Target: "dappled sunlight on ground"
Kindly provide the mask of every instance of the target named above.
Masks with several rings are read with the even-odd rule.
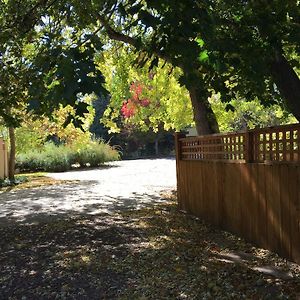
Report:
[[[22,224],[0,228],[1,242],[0,262],[2,267],[0,271],[1,299],[20,299],[23,295],[29,299],[243,299],[296,299],[300,291],[299,278],[299,266],[292,264],[265,250],[259,256],[259,249],[228,233],[216,230],[201,221],[178,212],[174,202],[166,202],[151,208],[123,211],[119,213],[63,217],[33,224]],[[264,271],[269,268],[269,272]]]
[[[9,192],[0,194],[5,197],[5,200],[0,200],[1,205],[0,210],[0,225],[4,225],[10,221],[19,222],[31,222],[31,221],[54,217],[58,217],[59,215],[112,213],[116,211],[127,209],[138,209],[145,206],[161,202],[161,199],[157,193],[148,194],[146,193],[141,194],[135,193],[125,196],[115,196],[102,194],[101,186],[96,183],[90,182],[80,182],[80,184],[61,184],[56,186],[44,187],[41,189],[27,189]]]
[[[50,177],[59,180],[77,180],[74,183],[60,184],[29,189],[15,190],[0,193],[0,224],[3,225],[9,221],[25,222],[54,217],[65,214],[87,214],[110,213],[120,210],[129,209],[136,209],[162,201],[159,195],[162,190],[173,190],[176,184],[175,159],[157,159],[153,160],[123,161],[111,163],[111,166],[104,167],[98,169],[49,174]]]
[[[256,247],[231,234],[215,229],[201,221],[177,210],[175,193],[171,193],[175,186],[175,160],[144,160],[140,161],[118,162],[118,167],[113,168],[56,174],[50,175],[59,180],[80,180],[77,182],[30,189],[14,190],[0,194],[0,299],[161,299],[297,299],[300,294],[300,267],[287,261],[268,251]]]

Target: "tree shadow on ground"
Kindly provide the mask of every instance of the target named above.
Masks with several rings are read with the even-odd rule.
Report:
[[[150,207],[154,204],[162,203],[162,199],[158,194],[150,193],[132,193],[124,197],[122,190],[112,191],[108,189],[105,193],[106,186],[96,181],[82,181],[79,183],[60,184],[37,189],[34,188],[7,192],[0,194],[0,226],[8,226],[16,222],[25,224],[43,220],[50,218],[55,219],[71,215],[108,213],[110,214],[119,211],[131,209],[139,209],[143,207]]]
[[[265,250],[259,249],[228,233],[217,230],[201,221],[177,211],[175,202],[169,201],[158,204],[158,199],[154,198],[153,202],[157,201],[156,205],[133,210],[122,209],[109,213],[89,214],[90,206],[80,212],[76,210],[31,222],[29,217],[24,223],[11,222],[0,228],[0,265],[0,299],[243,299],[296,299],[300,292],[299,279],[299,265],[292,264]],[[265,268],[271,265],[276,272],[264,272],[256,268]],[[116,203],[126,201],[123,199],[115,199]],[[144,196],[136,195],[137,199]]]

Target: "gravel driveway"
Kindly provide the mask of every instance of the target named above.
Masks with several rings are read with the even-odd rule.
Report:
[[[100,169],[49,174],[53,179],[78,181],[39,188],[33,188],[0,193],[0,299],[23,300],[50,300],[149,299],[300,299],[299,266],[282,259],[266,250],[257,248],[226,232],[217,230],[201,221],[178,211],[175,201],[164,201],[160,195],[162,191],[174,190],[176,181],[175,161],[171,159],[119,161]],[[160,205],[152,205],[163,201]]]
[[[102,168],[90,170],[65,172],[63,173],[52,173],[48,175],[54,179],[71,180],[80,180],[78,182],[38,188],[20,190],[16,190],[9,192],[0,193],[0,225],[6,224],[10,221],[28,222],[29,221],[42,220],[46,217],[51,217],[60,216],[63,214],[86,214],[111,213],[118,210],[138,208],[161,201],[159,194],[163,191],[175,189],[176,183],[176,168],[174,159],[144,159],[142,160],[136,160],[113,162]]]

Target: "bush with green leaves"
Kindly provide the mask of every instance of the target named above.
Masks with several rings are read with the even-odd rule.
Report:
[[[0,188],[12,186],[16,185],[21,183],[28,182],[28,177],[26,176],[18,176],[15,178],[16,179],[12,181],[7,178],[3,179],[0,179]]]
[[[29,152],[17,154],[16,166],[21,171],[51,171],[58,172],[70,170],[75,165],[82,167],[95,167],[109,161],[119,160],[119,153],[109,145],[101,141],[90,141],[89,143],[72,147],[65,145],[61,145],[57,146],[52,143],[46,143],[42,149],[38,150],[33,150]]]
[[[74,162],[78,164],[83,167],[89,165],[87,166],[95,167],[107,161],[114,160],[116,160],[116,150],[115,150],[109,146],[109,145],[102,142],[95,141],[91,141],[90,143],[85,145],[81,147],[76,151],[75,160]]]

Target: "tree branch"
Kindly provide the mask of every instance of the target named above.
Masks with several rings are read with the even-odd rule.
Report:
[[[142,51],[149,52],[146,47],[145,45],[141,45],[137,39],[130,36],[124,34],[115,30],[102,15],[98,14],[98,19],[103,26],[107,34],[110,39],[122,42],[131,45],[137,49]],[[162,59],[172,64],[172,65],[176,65],[180,67],[179,65],[174,63],[171,58],[161,51],[161,50],[157,49],[153,49],[151,53]]]
[[[51,0],[53,1],[47,0],[41,0],[33,6],[23,17],[20,23],[19,19],[14,23],[12,27],[16,27],[18,23],[18,25],[24,27],[25,30],[21,33],[26,34],[30,31],[31,30],[32,30],[37,23],[41,14],[41,13],[35,15],[39,8],[44,8],[42,13],[45,13],[48,10],[59,0]],[[26,23],[29,19],[30,23],[31,24],[26,24]]]
[[[98,18],[100,22],[103,26],[109,38],[113,40],[120,41],[133,46],[136,47],[138,46],[138,42],[137,39],[131,37],[122,33],[118,32],[112,28],[104,17],[99,14],[98,13]]]

